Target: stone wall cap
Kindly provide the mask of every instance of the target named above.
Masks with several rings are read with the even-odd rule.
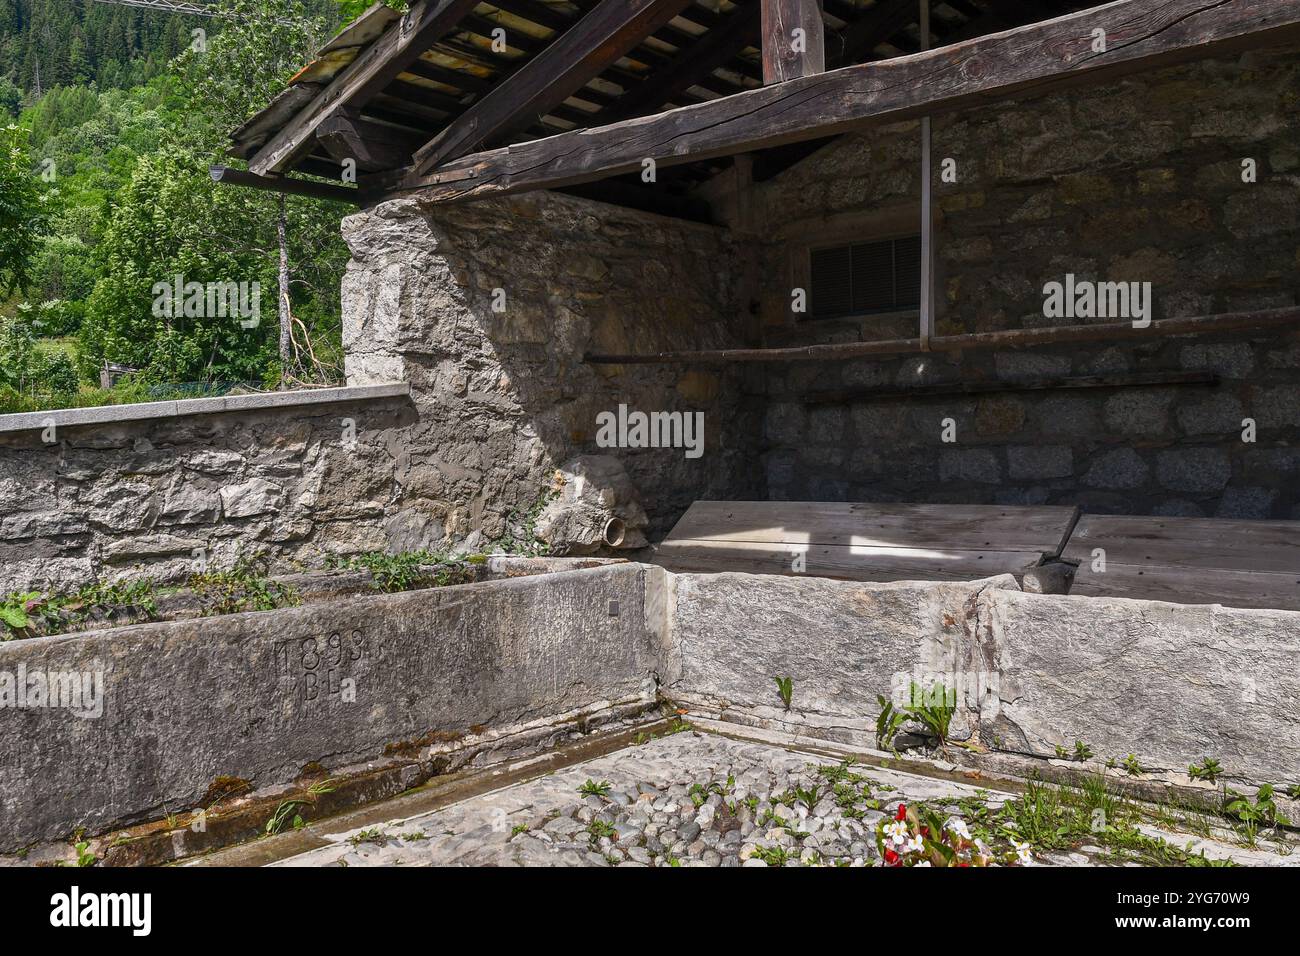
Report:
[[[296,390],[153,402],[51,410],[0,415],[0,434],[43,429],[50,426],[63,427],[128,422],[193,415],[373,400],[409,395],[409,385],[405,383],[384,384]]]

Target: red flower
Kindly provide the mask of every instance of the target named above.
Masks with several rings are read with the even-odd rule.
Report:
[[[891,849],[886,849],[885,854],[885,860],[888,865],[894,866],[899,865],[900,858],[898,853]]]
[[[895,818],[896,821],[903,821],[906,816],[906,804],[900,803],[897,810]]]

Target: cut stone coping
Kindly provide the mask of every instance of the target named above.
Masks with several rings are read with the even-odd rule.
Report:
[[[409,395],[409,386],[406,382],[385,384],[271,392],[127,404],[61,409],[0,415],[0,434],[58,427],[104,424],[171,418],[181,416],[245,411],[384,399]]]

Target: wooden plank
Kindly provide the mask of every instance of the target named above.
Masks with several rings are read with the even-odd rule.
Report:
[[[1220,604],[1231,607],[1300,610],[1300,574],[1287,574],[1259,571],[1210,570],[1181,567],[1141,567],[1108,563],[1105,574],[1094,573],[1088,565],[1081,565],[1070,593],[1074,595],[1105,596],[1160,601],[1181,604]]]
[[[769,85],[823,73],[826,67],[825,58],[824,29],[820,0],[761,0],[763,83]]]
[[[774,545],[820,545],[898,548],[914,550],[1028,552],[1052,558],[1062,551],[1078,516],[1078,509],[1070,506],[1043,506],[1037,507],[937,504],[739,501],[696,501],[684,514],[663,543],[706,539],[722,543],[747,542]]]
[[[710,573],[729,571],[767,574],[804,575],[852,580],[880,581],[901,580],[972,580],[1004,573],[1022,574],[1040,564],[1041,554],[1034,552],[953,551],[942,553],[908,549],[871,550],[827,545],[809,546],[736,541],[723,544],[715,541],[666,540],[656,550],[654,562],[671,570]],[[794,560],[801,553],[804,557],[804,571],[793,571]]]
[[[1021,348],[1044,344],[1121,339],[1146,339],[1154,341],[1164,337],[1300,325],[1300,308],[1288,307],[1269,310],[1158,320],[1146,328],[1136,328],[1130,323],[1109,323],[1028,328],[933,337],[929,341],[929,351],[956,351],[984,348]],[[753,361],[764,362],[812,361],[880,355],[910,354],[923,351],[920,338],[848,342],[793,347],[690,350],[635,354],[586,354],[583,361],[594,364],[722,364]],[[471,179],[476,175],[472,170],[462,170],[456,174]]]
[[[1006,381],[955,382],[817,391],[800,397],[804,404],[838,404],[892,399],[957,395],[972,395],[1031,391],[1100,388],[1106,389],[1179,385],[1216,385],[1219,380],[1218,374],[1207,370],[1120,373],[1094,376],[1062,376]]]
[[[347,107],[361,107],[391,82],[436,41],[448,32],[477,5],[478,0],[416,0],[409,11],[360,54],[313,99],[311,104],[259,149],[249,162],[250,171],[259,175],[282,171],[312,147],[317,129],[322,121]]]
[[[462,157],[438,172],[468,172],[468,177],[454,181],[413,173],[402,182],[401,191],[416,190],[428,201],[448,202],[565,185],[640,170],[643,159],[654,158],[661,166],[710,159],[1020,96],[1043,93],[1203,57],[1284,41],[1300,35],[1300,0],[1119,0],[1107,5],[926,52],[802,78],[671,111]],[[1105,32],[1105,51],[1094,49],[1096,30]]]
[[[247,186],[260,189],[360,205],[362,196],[357,189],[306,180],[293,179],[286,177],[263,177],[244,171],[222,166],[212,166],[209,171],[212,179],[216,182],[225,184]]]
[[[1091,567],[1094,549],[1104,549],[1108,568],[1115,564],[1140,569],[1172,568],[1277,573],[1300,576],[1300,522],[1133,516],[1089,515],[1080,519],[1063,555],[1067,559]]]
[[[475,148],[518,131],[551,110],[619,60],[659,26],[667,23],[692,0],[604,0],[456,119],[416,153],[412,164],[415,175],[425,174],[446,159],[457,157]]]
[[[747,47],[761,43],[761,24],[759,0],[748,0],[721,23],[640,84],[629,89],[599,116],[599,123],[604,124],[645,114],[675,100],[691,87],[736,56]]]

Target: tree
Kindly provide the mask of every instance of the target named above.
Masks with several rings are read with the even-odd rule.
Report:
[[[19,289],[24,290],[29,286],[31,278],[31,260],[46,223],[45,197],[39,178],[33,173],[27,149],[27,132],[18,126],[11,124],[0,130],[0,297],[6,297]]]

